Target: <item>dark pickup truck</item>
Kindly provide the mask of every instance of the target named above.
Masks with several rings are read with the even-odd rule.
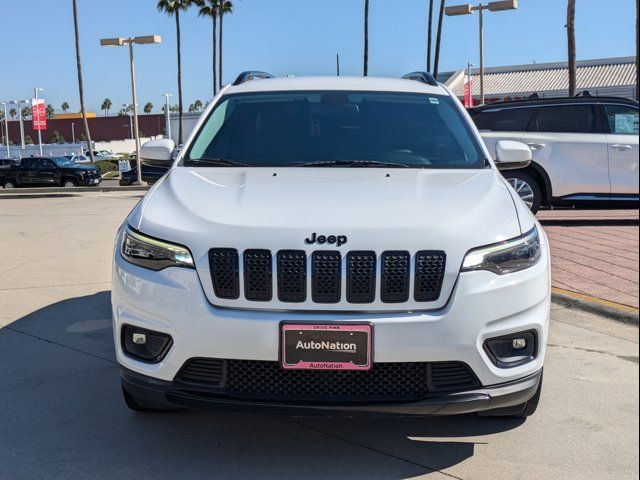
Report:
[[[97,186],[102,182],[99,168],[92,165],[77,164],[63,157],[29,157],[23,159],[16,165],[11,165],[0,168],[0,184],[5,189],[20,187],[51,186],[73,187],[78,186]]]

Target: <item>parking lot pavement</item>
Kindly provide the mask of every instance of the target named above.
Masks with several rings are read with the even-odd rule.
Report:
[[[639,304],[639,233],[638,210],[597,210],[591,211],[569,210],[541,211],[538,216],[550,239],[552,252],[553,286],[559,288],[638,309]]]
[[[138,199],[137,195],[114,193],[43,199],[0,200],[0,247],[4,255],[0,270],[0,479],[139,478],[421,478],[505,479],[574,478],[638,478],[638,328],[554,305],[543,393],[538,413],[526,421],[490,419],[473,416],[379,419],[285,418],[259,415],[192,412],[139,415],[127,410],[122,400],[113,349],[109,300],[110,257],[116,228]]]

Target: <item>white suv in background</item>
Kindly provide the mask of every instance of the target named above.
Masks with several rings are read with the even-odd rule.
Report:
[[[528,168],[508,171],[505,176],[528,206],[535,212],[542,206],[560,206],[621,208],[637,208],[639,197],[638,102],[621,98],[579,96],[572,98],[553,98],[489,104],[471,109],[470,113],[490,152],[494,154],[496,142],[503,140],[517,140],[528,144],[533,152],[533,161]]]
[[[260,72],[247,72],[220,92],[201,117],[175,161],[173,141],[156,139],[142,146],[140,159],[148,165],[172,167],[134,208],[118,232],[113,260],[112,303],[115,343],[126,404],[135,411],[172,408],[220,408],[339,413],[446,414],[480,412],[489,415],[525,417],[535,412],[541,390],[551,294],[549,245],[543,230],[497,169],[467,113],[452,93],[427,74],[417,72],[402,79],[330,77],[277,79]],[[496,159],[502,167],[524,167],[531,161],[531,149],[519,142],[503,141],[496,145]]]

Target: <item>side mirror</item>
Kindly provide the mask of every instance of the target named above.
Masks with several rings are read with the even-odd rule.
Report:
[[[499,170],[507,170],[520,169],[529,166],[532,160],[532,153],[530,147],[522,142],[506,140],[497,141],[495,161],[496,165]]]
[[[173,141],[169,139],[158,139],[149,141],[142,145],[140,150],[141,162],[148,166],[163,167],[168,168],[172,166],[173,162],[172,153],[175,147],[175,145]]]

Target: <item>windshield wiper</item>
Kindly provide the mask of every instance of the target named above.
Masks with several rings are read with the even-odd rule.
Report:
[[[399,168],[411,168],[411,166],[407,164],[369,160],[337,160],[333,161],[316,161],[299,164],[293,166],[306,167],[329,167],[333,166],[346,167],[376,167]]]
[[[225,159],[221,158],[199,158],[201,159],[188,160],[184,161],[186,166],[211,166],[234,167],[245,167],[250,166],[244,163],[232,160]]]

